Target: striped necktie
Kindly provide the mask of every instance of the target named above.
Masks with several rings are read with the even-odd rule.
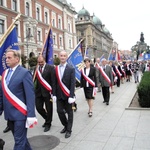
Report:
[[[10,81],[13,70],[10,68],[8,71],[8,73],[6,79],[6,84],[8,85]]]

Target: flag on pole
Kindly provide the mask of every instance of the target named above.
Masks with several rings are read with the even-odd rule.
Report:
[[[6,58],[5,57],[7,56],[5,56],[7,49],[11,48],[9,49],[19,50],[18,42],[18,38],[17,34],[16,27],[14,24],[11,29],[9,27],[9,31],[7,30],[5,34],[6,34],[5,39],[1,39],[0,42],[1,40],[0,45],[0,59],[1,63],[0,64],[0,75],[2,75],[3,71],[9,67],[6,65],[6,60],[5,62]]]
[[[81,72],[80,73],[81,70],[84,66],[83,58],[82,53],[82,42],[81,40],[73,51],[69,56],[67,60],[67,63],[71,65],[75,68],[75,76],[77,81],[80,82]]]
[[[45,41],[44,48],[43,46],[42,54],[46,61],[46,63],[51,64],[53,64],[53,39],[52,30],[50,26],[47,36],[47,37]]]
[[[116,50],[112,49],[112,51],[111,49],[108,57],[108,60],[116,60]]]

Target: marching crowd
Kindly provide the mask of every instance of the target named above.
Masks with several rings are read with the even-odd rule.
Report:
[[[20,60],[20,56],[19,52],[12,50],[8,50],[6,53],[6,62],[9,69],[6,69],[3,74],[0,86],[0,116],[4,112],[4,116],[7,121],[7,127],[3,132],[5,133],[11,130],[15,141],[14,150],[30,150],[32,149],[28,141],[27,136],[27,129],[33,127],[37,122],[35,111],[35,107],[39,114],[43,117],[43,124],[44,132],[48,132],[51,128],[53,117],[53,103],[56,103],[57,109],[57,113],[63,128],[60,132],[61,134],[65,134],[65,138],[69,138],[71,136],[73,123],[73,105],[77,109],[75,90],[76,83],[75,76],[75,69],[66,62],[68,57],[66,51],[61,51],[59,54],[60,64],[57,66],[50,65],[46,63],[45,58],[40,54],[37,60],[38,64],[34,71],[33,76],[30,71],[26,69],[19,65]],[[139,72],[150,71],[150,61],[147,62],[143,61],[138,62],[137,60],[132,61],[128,60],[124,61],[109,61],[104,58],[100,61],[99,57],[93,62],[88,58],[84,58],[84,67],[81,71],[81,76],[80,85],[83,89],[86,100],[89,108],[87,112],[89,117],[92,117],[93,113],[93,101],[95,98],[96,92],[102,92],[103,99],[105,100],[102,102],[109,106],[110,92],[115,94],[114,85],[118,87],[125,82],[130,82],[132,75],[134,78],[135,83],[139,83]],[[3,149],[5,142],[0,138],[0,150]]]

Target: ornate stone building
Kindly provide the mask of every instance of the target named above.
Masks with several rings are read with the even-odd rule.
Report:
[[[57,55],[59,51],[64,50],[65,50],[69,53],[73,50],[77,43],[76,37],[75,18],[76,12],[74,8],[69,4],[68,4],[66,0],[0,0],[0,37],[5,33],[8,27],[9,27],[13,20],[17,15],[19,13],[21,14],[21,18],[16,23],[17,29],[20,48],[22,52],[22,54],[26,55],[28,57],[31,52],[35,53],[35,55],[38,55],[41,51],[50,23],[52,27],[54,48],[54,55]]]
[[[105,54],[105,58],[108,58],[109,53],[113,46],[113,39],[109,31],[97,16],[96,17],[94,13],[92,16],[91,16],[89,12],[83,7],[78,13],[76,21],[76,28],[77,36],[77,40],[78,42],[81,38],[84,39],[84,44],[83,44],[84,49],[88,48],[88,54],[91,59],[98,57],[100,57],[104,54]]]

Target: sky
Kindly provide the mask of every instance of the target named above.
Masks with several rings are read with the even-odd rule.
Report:
[[[150,45],[150,0],[67,0],[68,3],[71,3],[73,7],[75,7],[76,12],[78,12],[84,7],[89,12],[92,17],[93,13],[97,16],[109,31],[112,35],[113,40],[118,43],[118,46],[119,50],[131,50],[131,47],[135,45],[140,39],[141,32],[143,32],[144,36],[144,42],[148,45]]]

